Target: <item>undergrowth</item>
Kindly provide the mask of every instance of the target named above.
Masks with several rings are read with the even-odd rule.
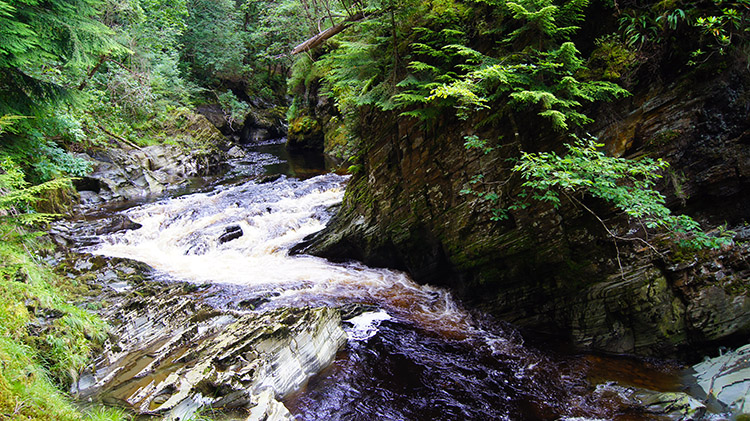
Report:
[[[2,220],[0,226],[0,294],[0,420],[117,420],[128,419],[122,411],[99,408],[84,412],[80,411],[61,390],[77,380],[79,374],[89,363],[91,354],[106,340],[107,325],[96,316],[69,303],[70,296],[66,291],[68,281],[60,279],[36,254],[45,247],[36,235]]]
[[[57,178],[41,184],[32,184],[28,182],[22,169],[10,157],[0,155],[0,420],[72,420],[103,419],[87,415],[76,408],[61,390],[71,385],[90,361],[90,355],[106,340],[108,328],[103,320],[70,303],[72,297],[69,291],[75,280],[59,278],[38,255],[47,247],[36,228],[49,222],[55,215],[38,212],[36,206],[49,194],[70,185],[69,179]],[[110,420],[124,419],[119,413],[110,411]],[[107,411],[96,411],[101,414]]]

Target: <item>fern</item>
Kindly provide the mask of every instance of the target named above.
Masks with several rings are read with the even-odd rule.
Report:
[[[32,225],[48,222],[58,216],[54,214],[38,213],[33,210],[33,205],[43,199],[42,194],[49,191],[71,187],[71,178],[58,178],[44,183],[33,185],[24,180],[24,174],[18,165],[9,158],[6,157],[0,161],[0,219],[7,223],[23,225]]]

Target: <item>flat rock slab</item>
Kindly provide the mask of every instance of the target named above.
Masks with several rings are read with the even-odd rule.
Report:
[[[708,359],[693,366],[695,380],[709,401],[714,399],[727,408],[735,415],[750,414],[750,345],[746,345],[736,350],[726,353],[717,357]]]
[[[125,292],[115,292],[111,288],[101,315],[114,327],[102,353],[97,359],[95,370],[84,374],[73,390],[79,397],[92,398],[130,407],[138,414],[158,415],[168,420],[187,419],[203,406],[244,414],[252,419],[292,419],[279,399],[299,389],[310,377],[329,365],[346,342],[346,334],[342,328],[340,310],[329,308],[279,308],[264,312],[246,312],[218,309],[206,303],[207,287],[189,284],[141,281],[135,283]]]

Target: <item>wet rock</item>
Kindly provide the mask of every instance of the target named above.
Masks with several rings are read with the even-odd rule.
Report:
[[[332,167],[347,166],[350,160],[354,161],[360,147],[359,142],[352,140],[361,136],[352,134],[350,125],[344,124],[344,120],[331,97],[323,92],[321,79],[315,78],[304,85],[304,94],[300,93],[294,94],[298,101],[297,116],[290,120],[287,137],[287,148],[291,150],[303,151],[308,150],[323,152]]]
[[[342,319],[346,320],[360,315],[366,312],[373,312],[379,310],[378,306],[359,303],[351,303],[341,306],[338,308],[341,313]]]
[[[99,194],[93,191],[85,190],[81,190],[83,191],[79,191],[80,202],[85,205],[91,205],[100,203],[104,201]]]
[[[102,235],[109,234],[125,230],[135,230],[142,227],[142,225],[133,221],[125,215],[120,214],[116,214],[110,217],[102,219],[100,224],[93,224],[94,232],[97,235]]]
[[[683,392],[667,392],[655,394],[647,398],[643,403],[648,411],[655,415],[667,416],[670,419],[684,421],[701,420],[706,412],[706,406],[698,400]]]
[[[242,300],[237,304],[239,309],[246,309],[253,310],[265,303],[269,302],[272,298],[280,295],[280,292],[269,292],[257,297],[247,298]],[[344,318],[343,314],[341,318]]]
[[[225,228],[224,233],[220,236],[218,240],[220,244],[227,243],[225,242],[231,241],[238,238],[242,236],[243,234],[242,228],[238,225],[233,225]]]
[[[262,176],[258,182],[260,184],[273,182],[281,178],[283,176],[280,174],[274,174],[270,175],[266,175]]]
[[[250,110],[246,116],[239,134],[239,139],[241,143],[246,144],[258,143],[274,139],[278,139],[283,137],[287,130],[286,123],[286,108],[278,106],[271,106],[257,102],[251,106]]]
[[[260,313],[240,314],[212,307],[200,298],[210,294],[210,289],[187,290],[179,284],[140,282],[137,291],[127,293],[101,311],[106,320],[117,321],[116,327],[96,363],[96,371],[84,375],[75,392],[82,397],[97,396],[103,400],[128,405],[138,413],[156,415],[172,420],[186,419],[203,406],[215,408],[249,408],[250,419],[291,419],[288,412],[279,399],[298,389],[311,376],[332,362],[337,352],[346,342],[339,311],[327,308],[282,308]]]
[[[236,159],[245,157],[247,155],[245,151],[242,148],[238,146],[234,146],[228,150],[226,155],[230,158]]]
[[[254,407],[250,410],[250,414],[246,420],[247,421],[272,421],[293,420],[294,418],[285,406],[281,402],[277,401],[272,390],[270,389],[264,389],[257,397],[257,401]]]
[[[185,253],[185,255],[203,255],[207,253],[210,248],[206,243],[200,242],[201,243],[197,243],[190,246]]]
[[[692,367],[694,372],[692,375],[706,400],[715,400],[732,413],[734,417],[750,415],[750,345],[746,345],[736,350],[726,353],[717,357],[708,359]]]
[[[734,334],[745,334],[750,332],[750,297],[728,293],[719,286],[711,285],[701,290],[689,305],[688,310],[688,317],[692,326],[702,333],[703,337],[708,340],[719,339]]]
[[[84,221],[58,221],[49,229],[48,233],[53,240],[58,244],[63,245],[89,246],[99,243],[101,235],[113,233],[125,230],[133,230],[141,228],[141,225],[131,220],[127,216],[120,214],[107,215],[96,220]]]
[[[672,421],[693,421],[704,420],[708,411],[706,405],[694,397],[684,392],[660,392],[644,388],[620,385],[616,382],[607,382],[597,385],[593,393],[596,398],[614,403],[623,408],[630,408],[635,419],[642,419]],[[624,419],[631,419],[626,415]],[[719,417],[715,419],[725,419]]]
[[[223,134],[232,138],[238,142],[245,144],[257,143],[269,140],[282,138],[286,131],[286,108],[264,103],[260,101],[251,101],[249,111],[243,121],[236,121],[218,104],[210,104],[197,107],[197,111],[203,115]]]
[[[196,111],[206,117],[210,123],[214,125],[221,133],[228,136],[232,134],[234,131],[228,120],[228,114],[224,112],[224,111],[219,104],[207,104],[196,107]]]

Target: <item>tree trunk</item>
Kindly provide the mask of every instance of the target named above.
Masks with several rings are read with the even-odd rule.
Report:
[[[317,47],[323,43],[328,39],[339,33],[348,27],[352,23],[364,19],[365,17],[361,12],[354,15],[337,24],[330,27],[305,41],[294,48],[291,53],[293,55],[303,52],[309,51]]]

